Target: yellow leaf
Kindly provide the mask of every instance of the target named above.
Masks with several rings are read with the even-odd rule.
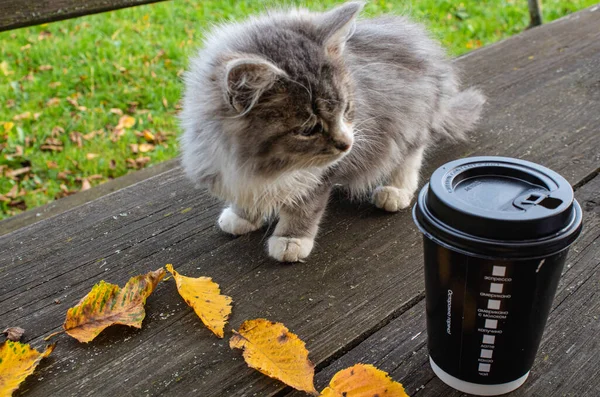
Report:
[[[43,354],[32,348],[28,344],[24,344],[7,340],[0,347],[0,397],[10,397],[13,391],[17,390],[19,386],[28,376],[32,374],[41,360],[51,354],[55,346],[54,344],[47,347]]]
[[[343,370],[334,375],[328,387],[323,390],[320,397],[370,397],[374,396],[387,397],[408,397],[402,385],[391,379],[387,373],[378,369],[372,365],[362,364],[357,364],[352,367]]]
[[[230,338],[230,347],[244,350],[243,356],[248,365],[266,375],[279,380],[294,388],[314,395],[318,395],[314,387],[314,366],[308,358],[308,352],[303,341],[296,335],[290,332],[283,324],[269,321],[265,319],[246,320],[241,326],[238,332],[234,331],[234,335]]]
[[[139,148],[138,146],[139,152],[144,153],[154,150],[155,146],[153,144],[145,143],[141,143],[143,144],[139,144]]]
[[[81,342],[87,343],[94,339],[101,331],[113,324],[120,324],[140,328],[145,315],[144,306],[147,298],[154,290],[159,281],[164,277],[166,271],[162,268],[151,272],[131,278],[122,290],[116,285],[100,281],[76,306],[69,309],[63,327],[68,334]]]
[[[155,136],[150,131],[146,130],[144,130],[143,133],[144,138],[149,142],[153,142],[155,140]]]
[[[189,306],[193,308],[195,312],[205,325],[218,337],[223,338],[225,325],[232,310],[231,306],[232,300],[229,296],[221,295],[219,285],[213,282],[211,278],[205,277],[193,278],[180,275],[171,264],[167,264],[166,269],[173,274],[177,287],[179,293]]]
[[[134,126],[136,122],[136,119],[131,116],[125,115],[121,117],[120,118],[118,124],[115,129],[119,129],[130,128]]]
[[[14,123],[9,121],[10,122],[4,122],[3,125],[4,131],[7,132],[12,131],[10,130],[14,127]]]
[[[87,153],[86,155],[86,159],[88,160],[92,160],[98,157],[99,155],[100,154],[92,153]]]

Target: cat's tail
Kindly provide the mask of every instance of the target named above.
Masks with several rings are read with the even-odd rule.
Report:
[[[470,88],[458,93],[441,104],[441,107],[437,116],[433,121],[432,130],[436,133],[440,134],[452,140],[465,140],[467,132],[473,130],[481,115],[486,98],[481,91],[473,88]]]

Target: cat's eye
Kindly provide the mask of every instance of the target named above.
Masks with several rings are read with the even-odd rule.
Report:
[[[314,126],[310,128],[302,130],[299,131],[299,135],[304,136],[312,136],[323,133],[323,128],[322,124],[319,123]]]
[[[348,115],[351,109],[351,104],[349,101],[346,105],[346,107],[343,114]]]

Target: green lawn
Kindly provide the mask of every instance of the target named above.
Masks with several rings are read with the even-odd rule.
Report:
[[[0,219],[103,182],[129,172],[176,156],[178,127],[175,116],[181,88],[180,76],[186,66],[188,56],[200,42],[203,30],[218,21],[238,18],[284,2],[270,1],[233,1],[177,0],[7,32],[0,33]],[[365,13],[371,15],[392,12],[407,14],[427,24],[454,56],[522,31],[528,24],[527,0],[422,0],[376,1],[369,1]],[[547,22],[594,4],[597,0],[544,0],[544,16]],[[339,1],[302,1],[311,9],[324,9]]]

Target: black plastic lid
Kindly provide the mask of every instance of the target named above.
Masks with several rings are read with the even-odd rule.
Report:
[[[413,212],[415,221],[421,230],[431,238],[452,248],[490,257],[528,258],[545,256],[559,251],[569,246],[581,232],[582,220],[581,208],[574,198],[572,187],[563,177],[548,168],[526,161],[502,157],[471,157],[450,162],[437,169],[421,192]]]

